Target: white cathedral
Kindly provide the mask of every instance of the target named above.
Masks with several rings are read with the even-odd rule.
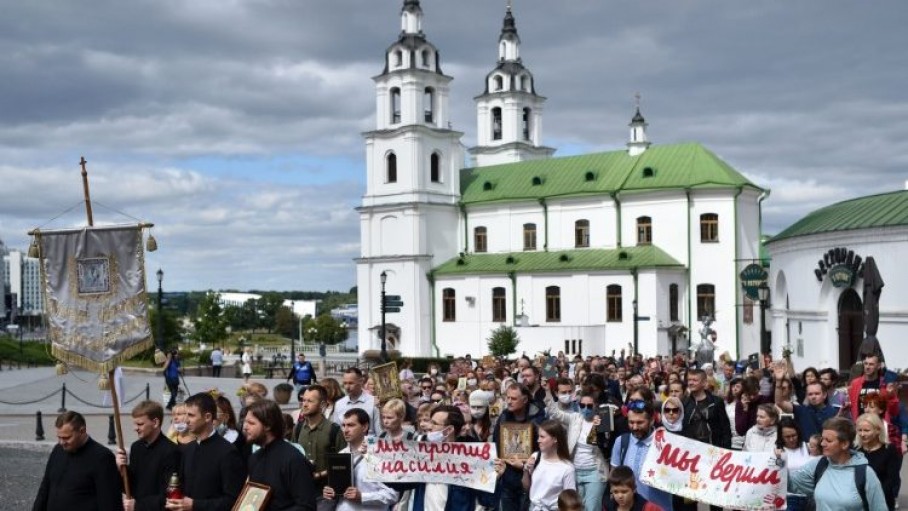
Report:
[[[404,301],[399,313],[386,314],[386,346],[407,356],[487,355],[487,337],[502,324],[515,327],[520,339],[518,353],[604,354],[633,349],[647,355],[669,353],[699,342],[703,318],[709,318],[718,334],[717,354],[726,351],[738,358],[759,350],[759,308],[743,294],[738,275],[746,265],[760,261],[760,203],[769,194],[698,143],[659,145],[650,143],[639,107],[632,119],[626,150],[553,158],[554,149],[542,144],[543,97],[520,57],[520,41],[510,6],[505,15],[498,46],[498,60],[475,96],[478,144],[468,149],[471,167],[464,168],[463,134],[450,128],[449,87],[452,77],[443,74],[438,52],[423,33],[423,13],[419,0],[405,0],[401,13],[401,32],[386,51],[383,71],[376,78],[376,128],[366,133],[366,188],[360,208],[361,252],[357,265],[360,352],[380,349],[382,273],[386,292]]]

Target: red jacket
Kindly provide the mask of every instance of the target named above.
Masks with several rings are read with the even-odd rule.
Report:
[[[859,415],[859,406],[861,395],[861,391],[865,381],[865,376],[863,375],[851,381],[849,387],[848,396],[850,401],[851,415],[852,420],[856,420]],[[879,390],[885,396],[887,396],[887,407],[884,420],[891,422],[891,417],[898,417],[898,411],[899,403],[897,394],[893,393],[887,395],[886,387],[886,383],[882,374],[879,378]]]

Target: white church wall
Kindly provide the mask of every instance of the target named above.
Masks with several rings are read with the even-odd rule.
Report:
[[[575,225],[578,220],[589,220],[589,247],[602,248],[615,246],[614,234],[615,230],[615,213],[611,200],[607,195],[593,198],[574,198],[558,200],[551,200],[548,204],[549,224],[551,231],[549,237],[549,250],[570,250],[575,248]]]

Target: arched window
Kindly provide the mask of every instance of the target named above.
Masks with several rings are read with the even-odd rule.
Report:
[[[474,228],[474,252],[479,253],[484,253],[488,251],[487,242],[487,228],[483,226],[479,226]]]
[[[519,87],[521,91],[527,91],[527,84],[528,80],[526,76],[522,74],[519,78]]]
[[[502,111],[500,107],[494,107],[492,110],[492,140],[502,140]]]
[[[607,286],[607,322],[621,322],[623,309],[622,304],[622,287],[619,285],[614,284]]]
[[[424,114],[425,122],[432,123],[434,118],[434,89],[430,87],[426,87],[424,92],[424,96],[423,100],[424,104]]]
[[[575,248],[584,248],[589,247],[590,242],[589,238],[590,234],[590,225],[588,220],[582,219],[575,222]]]
[[[669,307],[670,321],[679,321],[680,314],[679,313],[679,286],[676,284],[671,284],[669,287]]]
[[[397,67],[401,67],[402,65],[402,60],[403,52],[400,50],[396,50],[394,54],[394,66]]]
[[[391,112],[391,124],[401,123],[401,92],[399,88],[395,87],[390,90]]]
[[[397,161],[396,154],[392,153],[387,154],[386,161],[386,183],[397,183]]]
[[[494,86],[494,91],[499,91],[503,90],[504,86],[503,81],[503,77],[499,75],[497,75],[493,78]]]
[[[430,67],[430,52],[428,49],[424,49],[421,53],[422,62],[422,66],[425,67]]]
[[[700,215],[700,224],[701,242],[718,242],[718,235],[719,219],[718,214],[711,213],[708,213]]]
[[[536,250],[536,223],[528,223],[523,225],[523,230],[524,250],[529,251]]]
[[[637,217],[637,245],[647,245],[652,243],[652,222],[651,217],[645,216]]]
[[[442,306],[443,316],[442,320],[446,322],[452,322],[456,320],[456,294],[454,288],[444,288],[442,294],[442,299],[443,303]]]
[[[496,287],[492,289],[492,322],[506,322],[507,313],[506,302],[506,291],[504,287]]]
[[[714,318],[715,310],[715,286],[711,284],[699,284],[697,287],[697,317],[702,320],[702,319],[707,317]]]
[[[557,286],[548,286],[545,291],[546,293],[546,322],[560,322],[561,320],[560,288]]]
[[[531,108],[523,108],[522,131],[524,140],[530,140],[531,126]]]
[[[440,158],[438,154],[433,152],[430,157],[430,178],[431,182],[435,183],[439,183],[441,181],[440,176]]]

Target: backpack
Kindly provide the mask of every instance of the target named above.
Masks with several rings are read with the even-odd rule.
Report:
[[[619,455],[619,462],[617,466],[625,465],[625,461],[631,438],[631,432],[626,432],[619,436],[616,442],[620,442]],[[603,510],[606,506],[605,505],[611,497],[610,487],[610,483],[606,480],[603,496]]]
[[[689,438],[704,443],[711,443],[711,429],[709,425],[707,417],[695,402],[689,423]]]
[[[856,465],[854,468],[854,475],[855,485],[861,499],[864,511],[869,511],[869,504],[866,492],[866,475],[867,465]],[[824,455],[816,465],[814,473],[814,489],[829,466],[829,460]],[[807,498],[805,509],[809,511],[816,511],[815,492]]]

